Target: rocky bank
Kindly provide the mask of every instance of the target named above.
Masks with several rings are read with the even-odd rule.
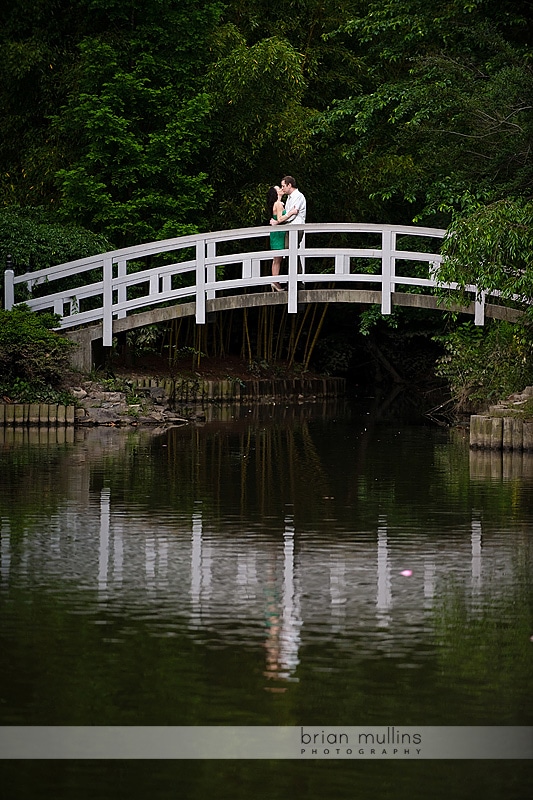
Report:
[[[167,424],[176,425],[203,418],[202,411],[192,411],[185,416],[170,408],[168,397],[163,387],[135,387],[128,391],[110,390],[97,381],[87,380],[71,388],[70,392],[78,403],[75,413],[76,424],[88,426],[95,425],[115,426],[158,425]]]

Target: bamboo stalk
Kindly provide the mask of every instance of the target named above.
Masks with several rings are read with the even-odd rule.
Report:
[[[324,321],[328,306],[327,304],[324,304],[324,308],[320,319],[318,324],[311,344],[308,351],[307,356],[304,363],[304,370],[308,370],[310,360],[314,349],[318,340]]]
[[[286,324],[288,315],[282,308],[280,325],[279,325],[276,343],[275,356],[275,361],[279,361],[281,359],[283,351],[283,347],[285,336]],[[272,321],[275,321],[276,316],[275,314]]]
[[[248,309],[244,309],[243,318],[243,331],[247,347],[248,355],[248,363],[251,363],[252,359],[252,352],[249,332],[248,323],[248,315],[247,313]],[[244,340],[243,345],[244,347]]]
[[[296,353],[296,349],[298,345],[308,314],[309,314],[310,306],[306,306],[301,323],[297,331],[294,342],[292,352],[290,355],[288,364],[290,368],[293,365]]]

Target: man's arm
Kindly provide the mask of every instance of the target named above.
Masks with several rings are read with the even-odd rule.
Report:
[[[292,210],[277,220],[271,219],[270,224],[273,225],[282,225],[286,224],[291,221],[291,217],[299,214],[299,209],[295,207]]]

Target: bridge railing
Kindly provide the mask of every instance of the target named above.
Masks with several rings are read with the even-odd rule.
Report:
[[[270,228],[262,227],[204,233],[130,247],[20,275],[9,269],[5,273],[5,307],[10,310],[16,302],[24,302],[35,311],[52,311],[61,317],[60,329],[98,322],[103,323],[103,345],[111,346],[114,320],[149,308],[195,300],[196,322],[205,323],[207,301],[221,296],[238,294],[252,289],[270,291],[272,252],[269,247]],[[439,247],[446,230],[430,228],[356,223],[313,223],[286,226],[287,247],[275,254],[286,257],[287,271],[275,279],[286,289],[287,313],[298,313],[298,287],[310,284],[372,285],[381,290],[381,309],[383,314],[391,314],[393,292],[400,286],[433,289],[438,285]],[[475,287],[469,287],[476,298],[476,323],[483,324],[483,298],[477,298]],[[419,250],[400,247],[403,239],[410,247],[420,239],[425,247]],[[409,274],[408,262],[416,262],[424,267],[410,271],[423,274]]]

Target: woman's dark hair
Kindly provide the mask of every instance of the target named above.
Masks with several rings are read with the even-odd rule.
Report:
[[[274,204],[278,198],[278,193],[275,187],[270,187],[267,193],[266,202],[266,209],[267,219],[270,220],[273,215],[273,208]]]

